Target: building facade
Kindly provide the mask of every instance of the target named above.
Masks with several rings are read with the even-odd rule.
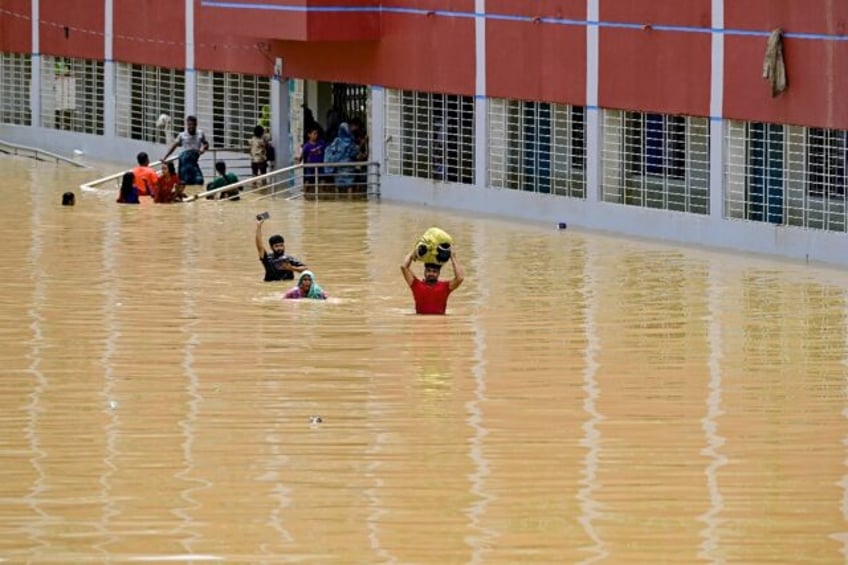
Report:
[[[657,238],[848,265],[848,211],[846,191],[848,143],[848,3],[825,0],[811,4],[802,0],[542,0],[404,0],[392,3],[363,0],[4,0],[0,5],[0,137],[66,151],[79,147],[106,159],[123,160],[136,149],[166,142],[187,114],[196,114],[216,146],[239,146],[256,123],[268,123],[286,158],[301,140],[304,101],[322,121],[325,107],[338,105],[339,92],[349,93],[348,115],[361,111],[368,124],[372,155],[383,167],[382,195],[389,198]],[[763,74],[782,60],[788,81],[782,93]],[[769,43],[780,45],[782,57],[769,57]],[[174,123],[163,127],[158,117],[165,113]]]

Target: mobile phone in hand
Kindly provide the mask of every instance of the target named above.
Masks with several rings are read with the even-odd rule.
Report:
[[[269,220],[270,216],[269,212],[265,211],[256,216],[257,221]]]

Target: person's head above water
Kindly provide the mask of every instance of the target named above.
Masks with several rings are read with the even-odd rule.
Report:
[[[441,269],[441,265],[434,263],[425,263],[424,268],[424,282],[429,284],[433,284],[438,281]]]
[[[308,295],[314,281],[314,276],[312,272],[308,270],[303,270],[299,276],[297,285],[300,289],[304,297]]]
[[[271,246],[272,252],[276,255],[283,255],[285,252],[285,241],[282,235],[276,234],[269,238],[269,245]]]
[[[62,206],[75,206],[75,196],[73,192],[65,192],[62,197]]]

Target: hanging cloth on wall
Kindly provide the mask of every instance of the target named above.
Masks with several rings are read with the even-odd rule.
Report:
[[[787,88],[787,77],[785,64],[783,54],[783,30],[779,28],[775,28],[771,33],[768,40],[763,66],[763,78],[768,80],[771,85],[772,91],[772,97],[776,97]]]

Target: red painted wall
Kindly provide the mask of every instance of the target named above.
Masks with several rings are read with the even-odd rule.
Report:
[[[378,42],[302,42],[278,41],[273,44],[273,55],[283,57],[286,75],[308,79],[381,85],[394,88],[473,95],[475,86],[474,22],[472,18],[453,18],[434,16],[399,14],[384,14],[381,21],[383,39]]]
[[[711,37],[709,33],[667,31],[602,27],[600,31],[599,66],[599,105],[606,108],[636,109],[675,114],[709,115],[711,72]],[[601,21],[606,22],[629,23],[644,25],[671,25],[709,28],[711,24],[711,0],[650,0],[639,2],[628,0],[604,0],[601,4]]]
[[[848,42],[819,39],[786,38],[784,42],[784,59],[787,67],[788,89],[776,98],[772,98],[769,83],[761,77],[767,37],[734,36],[731,31],[725,38],[724,116],[735,119],[819,126],[848,130]],[[725,9],[725,27],[731,30],[736,29],[767,31],[780,26],[786,32],[837,35],[848,35],[848,3],[843,0],[818,0],[813,10],[808,0],[747,0],[728,4]]]
[[[198,34],[195,55],[195,67],[200,70],[207,70],[268,76],[273,75],[274,58],[271,52],[271,43],[266,39],[228,36],[216,36],[202,30],[197,30]]]
[[[98,60],[103,60],[105,40],[104,31],[105,16],[103,2],[93,2],[89,0],[61,0],[63,1],[40,2],[40,21],[39,30],[41,54],[56,55]]]
[[[31,12],[31,0],[4,0],[0,5],[0,29],[0,51],[7,52],[32,53]]]
[[[114,26],[114,58],[118,61],[172,68],[183,68],[185,64],[185,20],[184,3],[171,0],[113,0]]]
[[[201,30],[212,35],[223,36],[242,34],[253,37],[263,37],[269,40],[280,39],[306,40],[307,15],[305,11],[288,11],[262,10],[243,8],[234,9],[230,8],[202,7],[199,0],[195,0],[195,28],[197,33]],[[276,2],[272,0],[263,0],[263,4],[274,5],[272,4],[306,7],[306,0],[288,0]],[[240,4],[258,4],[250,0],[233,0],[229,3]]]
[[[534,100],[543,100],[581,105],[585,104],[586,46],[586,28],[582,25],[567,25],[557,23],[505,20],[490,17],[486,25],[487,95],[493,97]],[[586,19],[585,4],[559,0],[529,3],[522,0],[488,0],[487,13],[534,18],[551,18],[582,21]]]

